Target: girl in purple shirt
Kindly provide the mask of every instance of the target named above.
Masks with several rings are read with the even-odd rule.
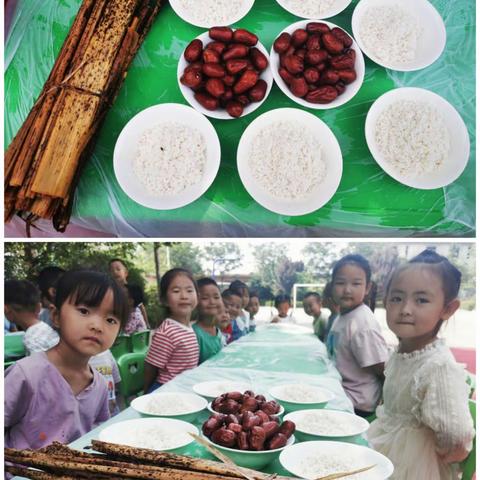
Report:
[[[5,372],[5,446],[22,449],[29,448],[38,449],[57,441],[68,444],[109,418],[107,385],[101,375],[88,365],[90,358],[110,348],[128,317],[128,304],[124,292],[111,278],[104,274],[87,271],[72,271],[64,274],[58,282],[54,307],[52,311],[52,321],[60,336],[59,344],[45,352],[36,353],[17,362]]]

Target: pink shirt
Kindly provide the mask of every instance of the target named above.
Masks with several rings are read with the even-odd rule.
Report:
[[[83,435],[110,417],[108,406],[108,394],[106,382],[98,372],[93,370],[93,382],[76,396],[70,386],[58,370],[48,359],[44,352],[38,352],[20,360],[6,370],[4,382],[5,389],[4,401],[5,447],[24,449],[29,448],[38,449],[57,441],[64,443],[69,443]]]
[[[146,323],[142,314],[140,308],[136,307],[134,311],[130,315],[127,323],[124,329],[124,334],[130,335],[136,332],[141,331],[147,330]]]
[[[380,326],[368,306],[363,304],[348,313],[340,315],[334,322],[327,339],[327,347],[329,354],[335,362],[342,379],[342,385],[347,395],[352,401],[355,408],[367,412],[373,412],[381,399],[382,391],[382,383],[377,375],[363,368],[384,362],[388,359],[388,351],[386,343],[382,335]]]
[[[172,319],[167,318],[154,333],[150,347],[147,355],[145,361],[158,368],[157,382],[163,384],[171,380],[177,375],[185,370],[194,368],[198,365],[199,357],[199,348],[196,336],[191,326],[186,326]]]

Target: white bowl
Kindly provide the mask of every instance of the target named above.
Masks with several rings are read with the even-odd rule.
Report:
[[[282,451],[295,442],[295,436],[293,435],[287,440],[287,444],[279,449],[255,451],[247,450],[242,450],[225,447],[212,442],[208,437],[201,435],[205,440],[228,456],[237,466],[255,469],[260,469],[275,460]]]
[[[412,71],[421,69],[430,65],[438,59],[444,50],[446,43],[446,32],[444,23],[441,16],[428,0],[403,0],[399,3],[417,17],[420,25],[423,31],[420,37],[417,41],[417,49],[415,57],[411,62],[405,63],[395,63],[390,60],[380,60],[365,44],[360,33],[360,22],[366,10],[371,7],[384,6],[392,5],[392,0],[360,0],[353,13],[352,20],[352,29],[355,39],[362,50],[372,61],[386,68],[401,71]]]
[[[317,15],[311,16],[304,10],[300,7],[291,6],[284,0],[276,0],[279,5],[292,14],[299,17],[304,18],[311,18],[322,19],[332,17],[340,13],[348,7],[352,0],[337,0],[329,9],[321,11],[321,16]]]
[[[219,169],[221,153],[218,136],[210,121],[190,107],[180,104],[168,103],[150,107],[138,113],[125,125],[116,142],[113,157],[113,164],[116,177],[123,191],[136,202],[147,207],[160,210],[166,210],[178,208],[188,204],[199,198],[209,187],[213,182]],[[205,140],[207,151],[205,169],[202,178],[194,185],[175,195],[158,197],[149,193],[134,173],[134,161],[139,140],[144,132],[155,125],[164,122],[177,122],[194,128],[201,132]]]
[[[250,385],[243,383],[231,381],[225,380],[227,381],[210,381],[198,383],[193,386],[193,391],[197,394],[211,400],[225,393],[229,392],[238,391],[242,393],[247,390],[251,389]]]
[[[310,408],[321,409],[325,407],[327,403],[335,397],[333,393],[328,390],[318,387],[308,385],[296,384],[286,384],[282,385],[277,385],[269,390],[269,394],[283,406],[287,412],[292,412],[298,410],[302,410],[306,408]],[[308,387],[314,392],[318,394],[318,398],[314,401],[309,402],[305,401],[300,402],[290,400],[285,394],[285,387],[293,389],[297,389],[304,387]]]
[[[309,480],[313,480],[321,476],[340,472],[336,470],[325,473],[319,471],[317,474],[305,475],[301,464],[308,463],[308,460],[313,458],[317,459],[325,458],[328,463],[337,458],[342,462],[346,462],[345,469],[342,468],[341,472],[354,470],[372,465],[376,466],[370,470],[357,474],[359,478],[367,480],[383,480],[388,478],[394,471],[393,465],[389,459],[383,455],[367,447],[348,443],[324,441],[312,441],[299,443],[288,447],[283,450],[279,458],[281,465],[295,476]]]
[[[186,421],[191,421],[195,419],[201,411],[205,409],[207,405],[207,401],[203,398],[195,394],[179,392],[162,392],[158,393],[153,393],[141,396],[134,399],[131,404],[131,407],[138,412],[145,415],[161,417],[168,417]],[[171,400],[170,405],[174,406],[180,397],[180,399],[189,403],[188,409],[177,410],[169,408],[164,409],[161,413],[150,408],[150,403],[158,399],[166,402]]]
[[[162,451],[169,451],[182,449],[194,441],[193,437],[188,433],[193,433],[198,435],[199,431],[194,425],[183,421],[165,418],[140,418],[119,422],[105,428],[99,432],[99,440],[138,448],[147,448]],[[162,445],[155,441],[153,436],[157,433],[162,433],[167,438]]]
[[[270,55],[270,66],[274,79],[276,83],[285,95],[298,104],[308,108],[320,110],[330,109],[338,107],[346,103],[354,97],[360,89],[362,85],[365,73],[365,67],[363,55],[360,48],[352,37],[353,43],[350,48],[354,50],[356,54],[355,65],[355,69],[357,77],[355,81],[347,85],[345,91],[333,101],[327,104],[314,104],[294,95],[291,91],[278,72],[280,65],[280,61],[279,54],[274,49],[272,44]],[[275,39],[285,32],[291,34],[296,30],[304,27],[313,20],[301,20],[289,26],[276,35]],[[321,21],[332,29],[336,27],[342,28],[328,21]]]
[[[428,90],[408,87],[395,89],[388,92],[379,97],[371,106],[366,118],[365,129],[366,140],[370,151],[375,160],[386,173],[399,182],[411,187],[421,189],[433,189],[445,186],[456,180],[466,167],[470,153],[470,142],[467,129],[462,119],[453,106],[440,96]],[[436,109],[442,117],[447,129],[450,133],[450,149],[447,161],[440,167],[421,176],[408,176],[398,171],[387,162],[379,149],[375,140],[375,124],[380,114],[389,106],[399,100],[406,100],[421,101],[427,103]]]
[[[215,110],[209,110],[203,107],[194,97],[194,91],[180,82],[180,79],[185,69],[189,64],[182,53],[179,60],[177,70],[177,82],[182,94],[188,103],[198,111],[212,118],[227,120],[232,120],[236,118],[241,118],[255,111],[267,98],[271,90],[273,83],[273,78],[270,66],[270,60],[268,52],[262,44],[258,41],[255,47],[263,53],[267,58],[269,62],[268,66],[261,74],[259,78],[264,80],[267,84],[267,89],[264,98],[258,102],[253,102],[246,106],[241,116],[239,117],[231,117],[226,110],[222,108],[218,108]],[[204,47],[209,43],[214,41],[209,36],[208,31],[195,38],[202,41]]]
[[[231,25],[237,22],[247,15],[254,3],[254,0],[243,0],[241,8],[235,12],[234,11],[232,16],[226,18],[217,16],[208,20],[206,19],[196,17],[190,9],[184,7],[179,0],[170,0],[170,4],[177,15],[187,22],[198,27],[207,28],[220,25]]]
[[[295,108],[281,108],[264,113],[253,121],[244,132],[240,140],[237,152],[237,165],[240,177],[244,186],[250,195],[261,205],[271,211],[285,215],[303,215],[314,211],[320,208],[328,202],[337,190],[342,176],[342,155],[339,144],[334,134],[324,122],[311,113]],[[257,133],[263,128],[281,120],[292,121],[302,124],[314,134],[323,148],[323,158],[326,164],[326,177],[310,195],[300,200],[295,201],[274,197],[259,184],[253,175],[248,164],[250,146]]]
[[[295,423],[295,433],[298,440],[305,441],[327,439],[338,441],[354,441],[362,434],[367,431],[370,425],[368,421],[363,418],[351,413],[337,410],[319,409],[310,409],[308,410],[299,410],[288,414],[284,417],[284,421],[289,420]],[[342,423],[348,423],[348,431],[337,429],[337,431],[325,430],[314,426],[314,424],[310,424],[306,427],[301,424],[302,420],[306,415],[308,420],[323,420],[333,427]]]
[[[278,413],[272,415],[270,416],[277,417],[281,417],[285,412],[284,406],[280,405],[280,409]],[[212,402],[209,402],[207,406],[207,408],[211,413],[215,414],[222,413],[215,411],[212,407]],[[257,412],[251,412],[255,414]]]

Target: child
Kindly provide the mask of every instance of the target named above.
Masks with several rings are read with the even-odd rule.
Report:
[[[127,335],[131,335],[136,332],[141,331],[147,330],[147,326],[145,322],[144,318],[139,307],[144,302],[144,298],[143,291],[141,287],[137,285],[127,284],[125,287],[130,308],[130,312],[129,319],[124,329],[124,333]]]
[[[126,286],[128,278],[128,269],[124,261],[118,258],[116,258],[109,261],[109,270],[111,275],[116,282],[121,286]],[[146,328],[150,328],[149,325],[146,310],[142,299],[142,303],[139,304],[138,307],[139,308],[145,324]]]
[[[120,412],[119,406],[117,403],[117,396],[116,392],[118,391],[121,378],[117,363],[110,350],[105,351],[92,357],[89,362],[89,365],[101,374],[107,383],[109,407],[109,412],[112,417]]]
[[[99,373],[88,365],[92,357],[110,348],[128,316],[128,305],[123,291],[107,275],[86,271],[64,273],[57,287],[55,305],[52,309],[52,320],[60,335],[60,343],[46,352],[38,352],[17,362],[5,371],[5,447],[39,449],[56,441],[70,443],[109,418],[107,385]]]
[[[194,368],[198,365],[199,355],[199,346],[191,324],[192,313],[197,305],[197,287],[192,275],[187,269],[175,268],[166,272],[161,279],[160,286],[161,301],[168,310],[168,316],[155,331],[149,350],[145,359],[144,375],[145,375],[144,389],[147,394],[172,379],[183,371]]]
[[[197,322],[193,326],[199,346],[199,364],[218,353],[222,348],[222,343],[223,335],[217,325],[217,316],[223,305],[219,288],[215,281],[210,278],[201,278],[197,283],[199,293],[198,316]]]
[[[239,317],[241,316],[242,304],[242,299],[238,292],[230,289],[226,289],[222,294],[223,301],[227,312],[230,318],[232,330],[231,339],[230,341],[234,341],[238,339],[246,333],[245,330],[244,325]]]
[[[314,334],[322,341],[324,341],[324,336],[326,327],[326,323],[322,317],[321,319],[322,299],[318,293],[314,292],[307,292],[303,298],[303,304],[304,312],[309,316],[313,316],[313,320],[312,327],[313,325]]]
[[[237,323],[240,329],[247,335],[250,331],[250,315],[246,308],[249,302],[249,290],[247,285],[243,282],[239,280],[234,280],[229,287],[230,290],[240,295],[242,301],[241,304],[241,311],[239,316],[237,319]]]
[[[212,319],[217,316],[219,309],[223,308],[223,303],[220,290],[215,280],[211,278],[206,277],[198,280],[197,285],[199,294],[198,307],[199,312],[203,315],[210,315]]]
[[[322,303],[324,307],[330,310],[330,314],[328,318],[324,334],[324,341],[326,341],[329,333],[331,329],[336,318],[339,316],[340,308],[333,298],[332,293],[332,283],[328,281],[322,293]]]
[[[59,343],[59,334],[46,323],[41,321],[38,317],[41,308],[40,293],[36,286],[32,282],[25,280],[9,280],[4,283],[5,293],[5,301],[4,312],[6,317],[9,321],[14,323],[21,329],[25,331],[23,342],[27,355],[36,352],[42,352],[48,350]]]
[[[260,307],[259,294],[254,291],[249,291],[249,302],[246,309],[250,316],[250,322],[249,331],[254,332],[256,328],[256,323],[255,316],[259,311]]]
[[[381,329],[372,312],[363,302],[370,289],[371,273],[368,261],[360,255],[347,255],[338,261],[333,268],[332,277],[332,292],[333,298],[340,308],[340,316],[335,321],[327,339],[327,349],[341,375],[343,388],[353,404],[356,414],[367,418],[373,413],[381,398],[384,364],[388,357],[387,345],[381,333]]]
[[[293,313],[287,314],[291,308],[290,296],[281,294],[276,296],[274,300],[274,305],[278,312],[278,314],[271,319],[271,323],[296,323],[296,320],[292,314]]]
[[[373,447],[389,457],[395,466],[394,478],[399,480],[450,479],[458,478],[457,466],[451,463],[462,461],[471,449],[474,433],[473,424],[468,407],[468,390],[465,370],[457,363],[443,340],[438,339],[437,335],[444,321],[448,320],[459,307],[458,293],[462,275],[447,259],[430,250],[426,250],[405,265],[397,268],[387,286],[385,301],[388,327],[400,338],[398,348],[387,363],[384,389],[384,405],[377,408],[377,419],[372,424],[367,435]]]
[[[222,347],[225,347],[229,343],[231,343],[232,339],[232,326],[231,322],[230,317],[223,303],[217,314],[216,318],[216,322],[222,334]]]
[[[42,310],[40,312],[39,319],[52,327],[52,323],[50,313],[50,307],[54,305],[54,302],[56,287],[58,280],[65,272],[65,270],[56,266],[50,266],[41,270],[37,279],[37,283],[41,293]]]

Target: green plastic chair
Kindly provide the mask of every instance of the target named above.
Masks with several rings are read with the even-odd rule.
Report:
[[[149,329],[144,331],[136,332],[131,335],[132,349],[133,353],[145,353],[148,349],[149,345],[150,333]]]
[[[112,354],[117,361],[124,355],[132,352],[131,338],[130,336],[121,334],[116,339],[113,345],[110,350]]]
[[[19,333],[7,334],[4,337],[4,358],[7,359],[13,358],[18,359],[23,357],[27,354],[23,342],[24,332]]]
[[[462,469],[463,473],[462,476],[462,480],[471,480],[476,472],[476,435],[473,441],[473,446],[472,450],[462,464]],[[469,400],[469,408],[475,425],[476,427],[476,402],[473,400]]]
[[[136,396],[140,393],[143,393],[144,379],[144,365],[145,353],[137,352],[135,353],[128,353],[121,356],[117,361],[121,378],[121,382],[119,388],[119,390],[125,399],[126,405],[129,406],[130,402],[129,397]]]
[[[470,388],[470,392],[469,397],[471,399],[474,397],[476,388],[475,374],[472,373],[467,371],[467,377],[466,381]]]

